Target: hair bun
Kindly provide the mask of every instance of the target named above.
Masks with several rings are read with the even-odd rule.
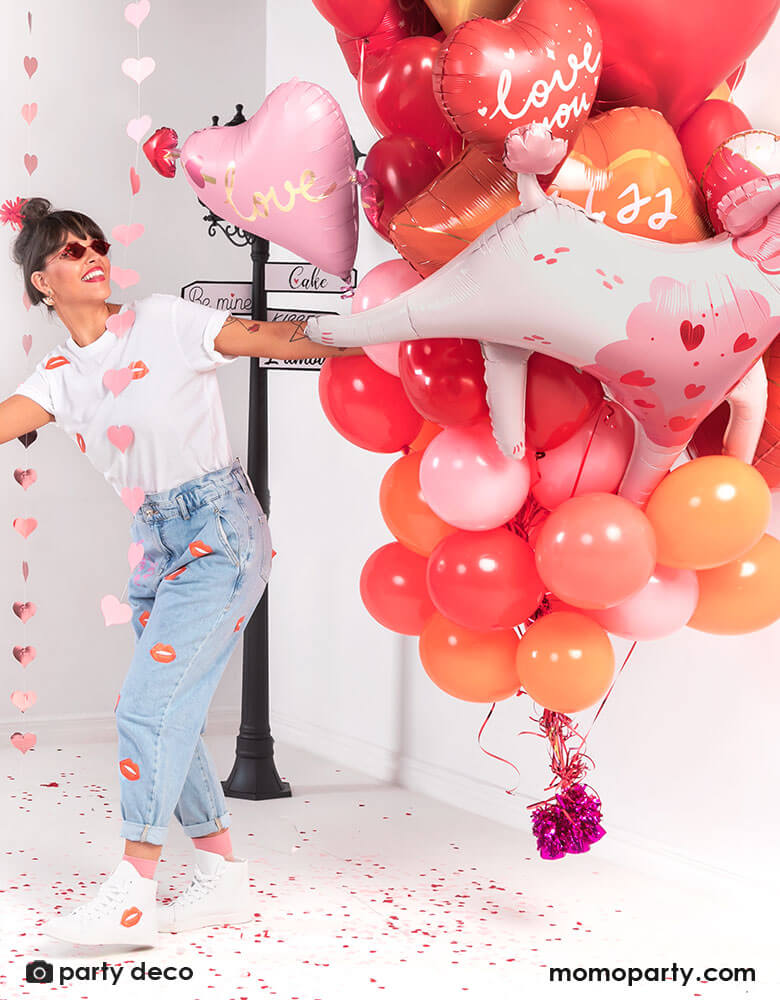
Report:
[[[51,203],[48,199],[40,197],[33,197],[24,202],[20,210],[25,225],[29,223],[36,223],[43,219],[50,213],[51,207]]]

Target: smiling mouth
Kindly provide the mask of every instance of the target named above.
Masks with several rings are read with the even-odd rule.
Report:
[[[98,281],[103,281],[105,278],[105,272],[101,270],[96,270],[93,272],[88,272],[88,276],[85,276],[81,279],[83,282],[90,283]]]

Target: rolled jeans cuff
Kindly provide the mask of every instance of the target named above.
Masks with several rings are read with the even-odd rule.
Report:
[[[199,823],[190,825],[182,825],[182,829],[189,838],[204,836],[211,833],[219,832],[229,827],[232,818],[230,812],[226,812],[215,820],[214,819]]]

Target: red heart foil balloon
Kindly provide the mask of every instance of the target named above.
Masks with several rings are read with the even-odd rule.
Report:
[[[364,169],[367,179],[361,190],[361,202],[367,217],[373,227],[384,239],[389,240],[388,229],[390,219],[407,201],[415,196],[433,180],[443,169],[443,164],[432,150],[422,141],[406,136],[389,136],[379,140],[372,146],[365,160]]]
[[[349,35],[360,37],[368,35],[378,27],[381,22],[389,4],[389,0],[360,0],[359,4],[350,0],[313,0],[314,5],[323,17],[337,29]]]
[[[170,178],[175,176],[175,158],[171,156],[171,152],[178,146],[178,134],[170,127],[160,127],[144,143],[142,147],[144,153],[154,169],[164,177]]]
[[[357,78],[360,70],[361,60],[382,55],[389,51],[396,42],[404,38],[418,36],[431,36],[439,32],[439,26],[427,6],[420,0],[391,0],[379,25],[369,34],[362,36],[352,36],[337,29],[335,33],[349,70],[353,77]]]
[[[588,4],[598,21],[603,42],[604,60],[595,111],[607,111],[619,106],[640,105],[660,110],[673,127],[678,128],[721,82],[744,61],[766,35],[780,6],[780,0],[646,0],[640,3],[623,0],[588,0]]]
[[[581,0],[524,0],[503,21],[475,18],[456,27],[445,39],[433,70],[434,93],[443,112],[468,143],[473,144],[495,159],[502,155],[505,137],[513,128],[539,121],[570,145],[592,109],[601,70],[601,37],[597,20]]]

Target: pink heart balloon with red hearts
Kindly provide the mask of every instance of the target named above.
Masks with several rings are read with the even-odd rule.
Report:
[[[358,224],[357,180],[352,139],[339,105],[324,88],[295,78],[273,89],[257,112],[244,123],[233,126],[216,126],[196,131],[183,144],[180,154],[185,176],[201,202],[226,222],[284,247],[331,274],[347,278],[353,266],[357,248]]]

